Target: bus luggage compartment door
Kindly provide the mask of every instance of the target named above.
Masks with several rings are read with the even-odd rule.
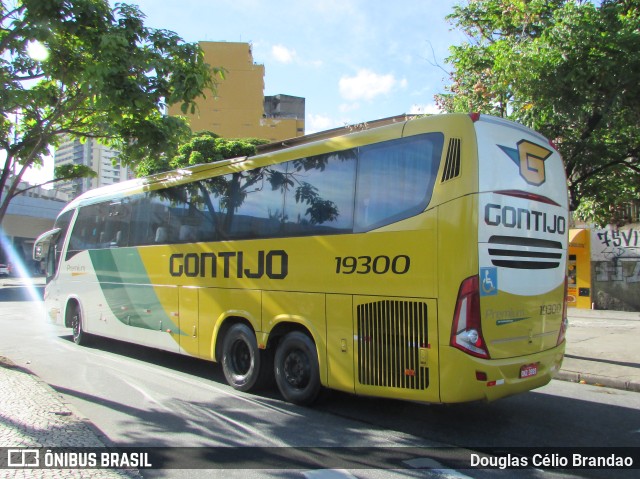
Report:
[[[437,356],[437,315],[436,301],[412,298],[378,297],[365,297],[359,296],[354,298],[353,315],[354,320],[355,384],[356,393],[360,394],[432,402],[439,402]]]

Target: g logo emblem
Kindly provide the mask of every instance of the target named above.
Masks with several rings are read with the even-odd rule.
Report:
[[[538,186],[545,182],[545,167],[544,162],[553,152],[526,140],[522,140],[517,144],[520,163],[520,174],[528,183],[533,185]]]
[[[530,184],[538,187],[546,181],[544,161],[551,156],[552,151],[539,145],[526,140],[522,140],[516,144],[518,149],[509,148],[504,146],[498,145],[514,162],[519,168],[520,174],[525,181]]]

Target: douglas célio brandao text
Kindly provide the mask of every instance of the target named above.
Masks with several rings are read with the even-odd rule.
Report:
[[[470,457],[470,465],[474,468],[495,468],[500,469],[533,467],[542,468],[583,468],[587,469],[594,468],[630,468],[634,467],[634,457],[614,454],[598,455],[588,455],[580,453],[561,454],[555,453],[536,453],[528,455],[513,454],[509,454],[502,456],[488,456],[472,453]]]

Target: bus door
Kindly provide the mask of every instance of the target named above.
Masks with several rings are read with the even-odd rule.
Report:
[[[55,228],[42,234],[35,240],[33,250],[33,259],[38,262],[44,263],[47,285],[47,297],[46,305],[47,309],[46,313],[50,320],[54,322],[60,321],[60,312],[59,301],[60,289],[58,285],[51,284],[57,273],[61,251],[61,244],[63,240],[63,232],[61,228]]]
[[[198,326],[199,316],[199,294],[200,288],[187,286],[185,287],[179,287],[179,343],[181,351],[192,356],[198,356],[199,352],[198,346],[199,324]]]
[[[353,305],[353,295],[327,294],[326,299],[327,345],[328,381],[328,387],[355,394],[354,373],[354,333],[352,317]]]

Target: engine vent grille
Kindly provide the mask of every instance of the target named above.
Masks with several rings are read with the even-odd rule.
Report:
[[[444,182],[459,176],[460,174],[461,148],[461,140],[458,138],[451,138],[449,142],[445,164],[441,182]]]
[[[488,251],[493,265],[506,268],[531,270],[550,269],[559,268],[562,257],[563,251],[561,242],[540,239],[509,236],[491,236],[489,240],[489,247]]]
[[[420,349],[425,354],[428,347],[427,318],[427,304],[420,302],[386,300],[359,305],[357,309],[358,333],[358,368],[359,382],[364,385],[421,390],[429,387],[428,368],[420,365]]]

